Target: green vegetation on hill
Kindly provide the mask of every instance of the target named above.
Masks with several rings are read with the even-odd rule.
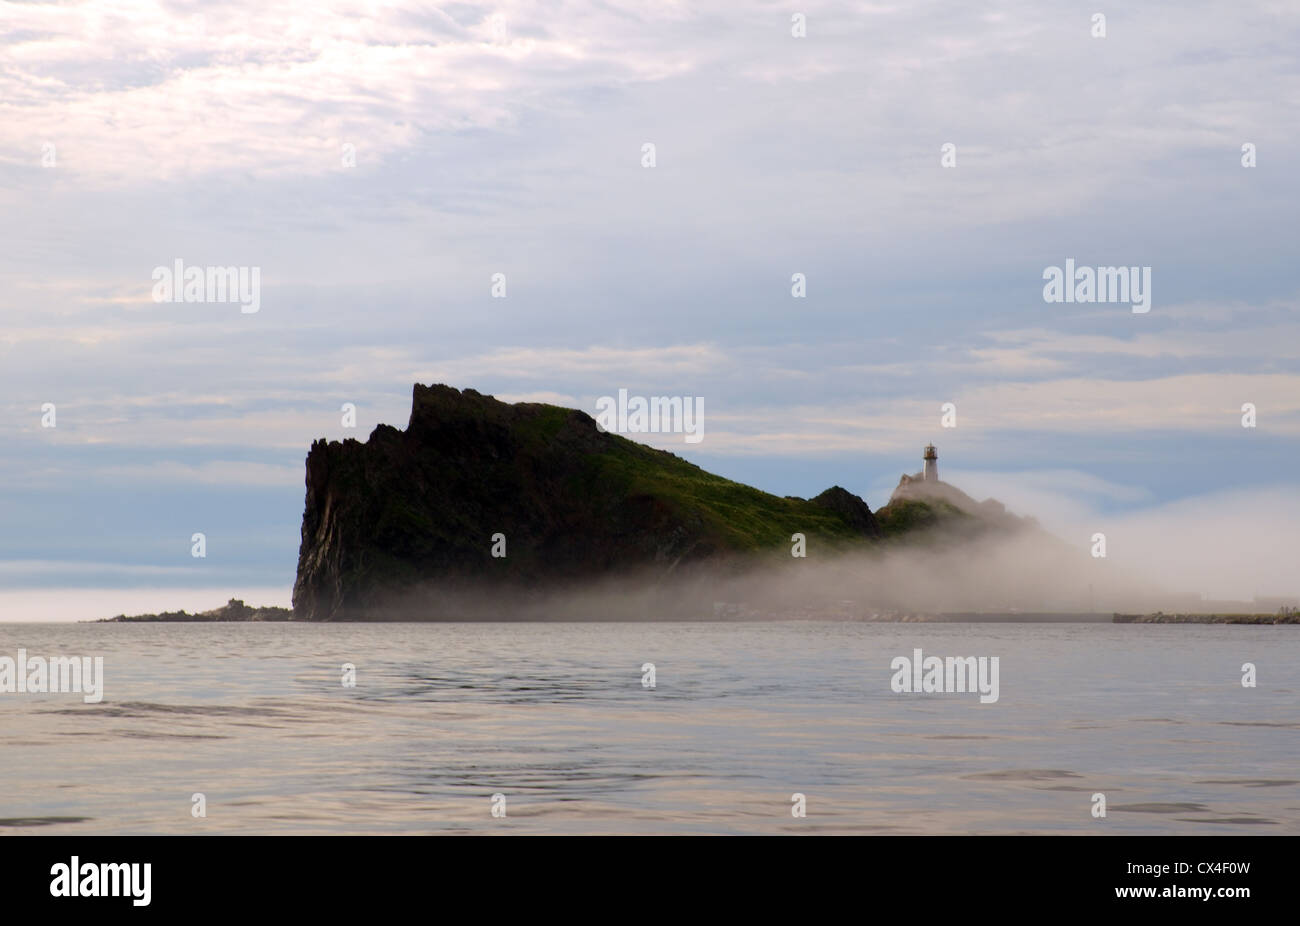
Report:
[[[808,500],[776,496],[708,472],[668,452],[654,449],[614,435],[610,451],[588,457],[594,482],[632,497],[651,497],[662,503],[677,517],[695,517],[713,542],[721,548],[737,551],[756,551],[790,545],[792,533],[803,533],[808,537],[830,542],[837,547],[863,544],[871,540],[836,512]]]
[[[961,542],[990,529],[1010,529],[1022,524],[995,503],[978,503],[947,484],[904,481],[878,519],[861,499],[837,485],[810,499],[776,496],[705,471],[675,455],[604,431],[583,411],[536,403],[508,404],[474,391],[416,384],[407,429],[378,425],[366,441],[315,441],[306,460],[306,497],[294,601],[295,616],[308,620],[364,618],[385,614],[425,614],[425,601],[482,591],[530,597],[550,588],[589,586],[591,582],[637,575],[640,582],[703,574],[703,566],[740,567],[765,551],[789,557],[794,534],[802,534],[809,555],[868,547],[881,541]]]
[[[888,505],[876,510],[875,515],[886,539],[898,539],[906,535],[917,537],[918,533],[942,526],[951,527],[954,522],[964,527],[975,521],[974,517],[948,502],[938,500],[894,499]]]
[[[864,501],[836,487],[810,500],[779,497],[707,472],[676,456],[600,430],[590,416],[580,411],[536,403],[507,404],[469,389],[416,385],[406,431],[380,424],[366,441],[315,441],[307,458],[307,489],[293,606],[306,619],[337,619],[346,615],[375,613],[382,603],[412,589],[514,588],[529,593],[554,583],[571,583],[632,570],[663,574],[693,563],[790,547],[792,534],[803,533],[810,548],[828,550],[870,544],[881,532]],[[506,556],[492,553],[496,537],[505,537]]]

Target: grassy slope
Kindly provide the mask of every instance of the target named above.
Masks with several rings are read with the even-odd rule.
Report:
[[[791,535],[796,532],[845,545],[870,543],[836,514],[807,500],[783,498],[712,474],[669,453],[654,449],[617,437],[617,451],[591,456],[592,476],[605,485],[616,486],[631,495],[647,495],[660,500],[678,512],[694,512],[703,519],[710,533],[729,549],[751,551],[791,544]]]
[[[927,501],[912,499],[897,499],[874,512],[886,539],[897,539],[914,531],[935,527],[955,521],[959,523],[975,521],[973,517],[946,501]]]
[[[659,450],[612,434],[616,450],[588,457],[587,485],[597,484],[633,495],[646,495],[660,500],[678,512],[694,512],[701,516],[712,533],[727,549],[753,551],[789,544],[792,533],[799,532],[849,545],[869,542],[835,513],[805,500],[780,497],[708,472],[668,452]],[[545,443],[556,437],[572,414],[572,410],[539,403],[531,406],[537,413],[516,426],[516,434],[530,443]],[[587,487],[574,485],[576,491]]]

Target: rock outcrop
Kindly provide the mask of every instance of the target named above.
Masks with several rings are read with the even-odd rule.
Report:
[[[897,538],[906,535],[909,541],[931,543],[938,541],[966,542],[988,532],[1005,533],[1037,528],[1037,522],[1031,518],[1022,518],[1008,512],[1003,504],[993,499],[978,501],[949,483],[937,480],[925,481],[921,474],[902,476],[888,503],[876,512],[876,517],[886,537]]]
[[[264,607],[252,607],[247,605],[241,599],[230,599],[226,605],[206,611],[191,613],[184,610],[132,616],[121,615],[111,618],[102,619],[97,622],[137,622],[141,623],[162,622],[273,622],[293,620],[294,616],[290,609],[272,606]]]
[[[836,512],[854,529],[869,537],[878,538],[882,536],[882,530],[865,502],[859,497],[838,486],[833,486],[812,499],[812,503]]]
[[[399,619],[445,616],[433,603],[484,590],[524,597],[545,588],[578,584],[625,571],[660,577],[689,570],[693,563],[731,561],[788,544],[796,531],[831,549],[872,543],[882,532],[864,501],[837,487],[811,500],[776,497],[709,473],[673,455],[598,429],[593,418],[581,411],[534,403],[507,404],[475,391],[416,384],[407,430],[378,425],[366,441],[314,441],[306,461],[306,500],[293,602],[296,620]]]

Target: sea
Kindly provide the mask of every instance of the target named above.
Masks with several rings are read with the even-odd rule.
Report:
[[[793,622],[750,623],[153,623],[0,623],[0,657],[103,657],[102,700],[91,704],[76,692],[0,692],[0,834],[1207,834],[1300,834],[1300,626]],[[997,701],[969,692],[896,692],[895,659],[923,657],[998,657]]]

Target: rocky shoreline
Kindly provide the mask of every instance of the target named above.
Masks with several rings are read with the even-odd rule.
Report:
[[[1053,623],[1232,624],[1261,625],[1300,624],[1300,612],[1271,614],[1212,614],[1155,612],[1150,614],[1041,612],[1033,613],[939,613],[884,611],[859,611],[854,608],[809,609],[778,613],[767,611],[737,603],[716,602],[711,620],[721,622],[780,621],[798,620],[885,623]],[[120,615],[94,622],[148,623],[153,622],[284,622],[295,620],[293,609],[278,607],[249,607],[241,600],[231,599],[226,606],[208,611],[192,613],[181,611],[132,616]]]
[[[1300,624],[1300,612],[1266,614],[1168,614],[1161,612],[1147,614],[1128,614],[1114,613],[1113,623],[1172,624],[1246,624],[1255,625]]]
[[[278,607],[249,607],[240,599],[232,599],[224,606],[204,612],[190,613],[184,610],[134,616],[120,615],[110,618],[99,619],[93,622],[115,622],[138,623],[165,622],[280,622],[293,620],[293,609]]]

